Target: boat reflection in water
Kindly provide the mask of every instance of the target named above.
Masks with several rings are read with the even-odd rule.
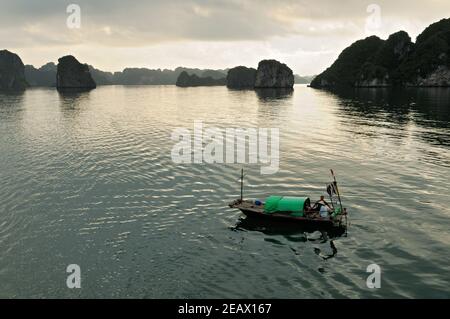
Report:
[[[346,234],[346,229],[342,227],[318,227],[314,225],[306,224],[298,224],[286,221],[270,220],[247,216],[239,219],[239,220],[233,229],[237,230],[254,231],[258,231],[268,235],[293,235],[304,234],[305,236],[317,232],[321,233],[324,241],[338,237]]]
[[[342,236],[346,236],[346,229],[335,227],[325,228],[307,224],[294,224],[289,222],[268,220],[246,216],[247,217],[240,218],[235,226],[230,229],[236,231],[257,231],[269,236],[279,235],[283,236],[288,240],[292,242],[317,242],[323,244],[329,241],[330,247],[330,252],[323,253],[321,249],[317,247],[314,248],[314,253],[325,260],[334,257],[338,252],[333,240]],[[295,248],[291,247],[291,249],[294,253],[298,254]]]

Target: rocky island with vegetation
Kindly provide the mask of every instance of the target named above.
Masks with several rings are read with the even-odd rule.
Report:
[[[56,79],[56,86],[58,90],[77,89],[92,89],[96,88],[96,84],[91,75],[87,64],[83,64],[78,61],[74,56],[69,55],[63,57],[58,60]]]
[[[259,62],[257,69],[240,66],[230,69],[227,76],[227,87],[236,89],[255,88],[292,88],[294,84],[294,76],[292,70],[287,65],[275,60],[263,60]]]
[[[414,44],[406,32],[402,31],[392,34],[386,41],[374,36],[357,41],[343,51],[332,65],[311,82],[311,87],[321,88],[345,86],[360,87],[381,87],[404,86],[433,87],[445,87],[450,86],[450,18],[435,23],[426,28],[417,38]]]
[[[287,65],[275,60],[263,60],[259,62],[255,80],[255,88],[293,88],[294,82],[294,76],[292,71]]]
[[[269,88],[288,88],[292,89],[294,84],[294,76],[292,71],[287,65],[275,60],[261,60],[258,65],[258,69],[249,68],[242,66],[235,67],[229,70],[226,78],[214,80],[210,77],[203,78],[199,77],[194,74],[190,75],[186,72],[182,72],[178,78],[176,85],[181,87],[198,86],[225,85],[229,88],[238,89]]]
[[[232,68],[228,71],[227,78],[227,88],[238,89],[254,88],[256,76],[256,69],[243,66],[239,66]]]
[[[7,50],[0,50],[0,90],[23,90],[27,88],[28,84],[25,77],[24,65],[22,61],[18,55],[11,52]]]

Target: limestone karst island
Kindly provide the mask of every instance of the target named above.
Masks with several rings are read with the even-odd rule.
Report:
[[[445,303],[432,300],[450,298],[450,208],[450,23],[450,0],[346,0],[150,0],[116,1],[0,0],[0,299],[10,299],[15,316],[26,307],[14,306],[14,299],[60,299],[83,299],[68,311],[84,313],[84,299],[114,299],[109,306],[101,306],[102,316],[108,310],[130,314],[116,299],[152,299],[133,303],[133,310],[143,307],[150,317],[205,318],[269,318],[306,317],[305,310],[312,310],[317,317],[370,313],[381,318],[389,312],[383,303],[398,302],[403,316],[432,309],[408,299],[426,299],[437,313]]]

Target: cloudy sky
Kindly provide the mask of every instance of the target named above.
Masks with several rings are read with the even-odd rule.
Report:
[[[274,58],[286,63],[297,73],[302,75],[317,74],[330,65],[344,48],[356,40],[372,34],[385,38],[391,33],[401,30],[407,31],[413,40],[428,24],[450,16],[450,0],[398,0],[394,1],[334,0],[209,0],[57,0],[0,0],[0,49],[7,49],[20,55],[24,63],[39,66],[68,54],[73,54],[82,62],[91,64],[103,70],[118,71],[127,67],[172,68],[179,66],[206,68],[222,68],[244,65],[256,67],[259,59]],[[80,9],[80,20],[76,15],[76,10],[67,12],[69,4],[77,4]]]

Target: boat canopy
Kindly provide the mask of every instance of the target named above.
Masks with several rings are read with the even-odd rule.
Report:
[[[305,211],[305,207],[310,205],[310,199],[307,197],[301,197],[279,196],[270,196],[265,200],[264,212],[267,213],[283,212],[302,213]]]

